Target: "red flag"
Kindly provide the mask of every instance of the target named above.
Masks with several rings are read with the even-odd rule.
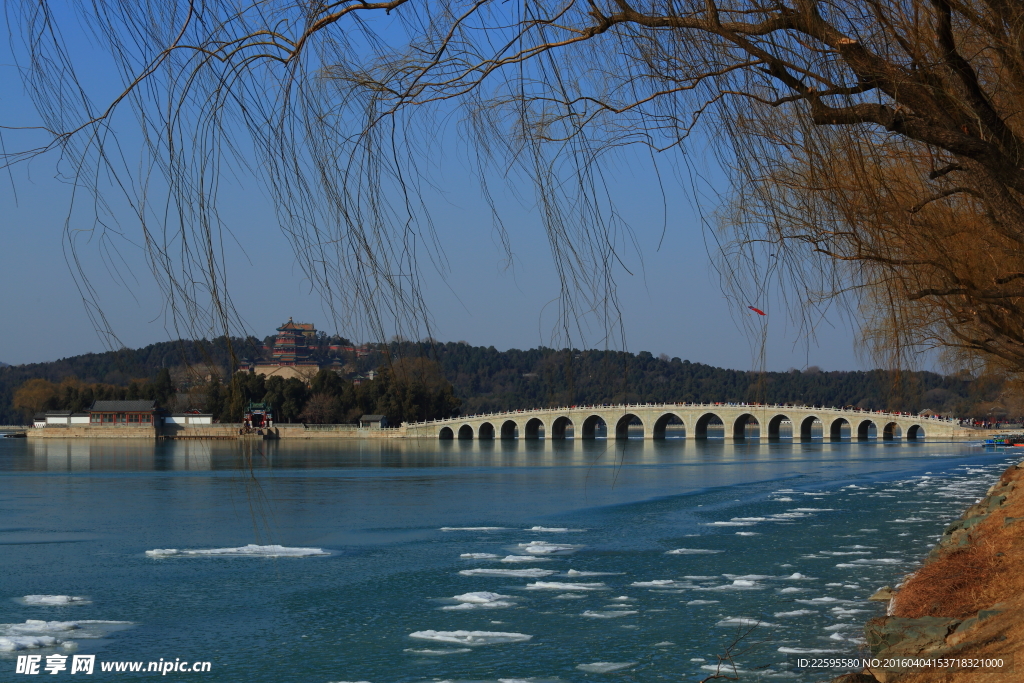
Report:
[[[762,316],[766,316],[765,312],[757,308],[752,306],[748,306],[749,309],[753,311]]]

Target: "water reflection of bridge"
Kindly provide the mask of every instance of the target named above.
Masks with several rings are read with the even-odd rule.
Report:
[[[975,431],[961,426],[954,420],[897,413],[818,407],[719,403],[703,404],[682,403],[605,406],[577,406],[504,412],[403,424],[404,436],[446,439],[488,439],[642,438],[653,439],[676,438],[722,438],[728,440],[760,438],[806,441],[817,439],[844,440],[894,439],[949,438],[971,436]]]

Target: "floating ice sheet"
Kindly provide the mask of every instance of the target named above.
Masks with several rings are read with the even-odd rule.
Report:
[[[460,555],[460,559],[499,559],[500,555],[489,553],[464,553]]]
[[[664,554],[677,555],[692,555],[715,554],[724,552],[723,550],[703,549],[681,548],[668,551]]]
[[[457,648],[435,649],[424,649],[408,648],[403,651],[411,653],[432,656],[439,656],[472,652],[471,648]]]
[[[479,568],[477,569],[462,570],[457,573],[466,576],[495,576],[508,577],[531,578],[537,578],[549,576],[556,573],[554,570],[548,570],[536,568],[522,569]]]
[[[574,553],[584,546],[579,545],[563,544],[551,543],[544,541],[534,541],[527,543],[521,543],[516,546],[522,552],[532,555],[569,555]]]
[[[569,577],[588,576],[606,576],[621,575],[621,572],[606,572],[584,571],[580,571],[572,569],[568,569],[565,575]]]
[[[635,610],[609,610],[603,611],[587,610],[580,615],[582,616],[592,618],[609,619],[638,614],[639,612]]]
[[[17,600],[23,604],[31,606],[63,606],[91,604],[91,600],[85,597],[64,595],[27,595]]]
[[[0,636],[0,652],[9,652],[58,646],[62,642],[51,636]]]
[[[250,544],[239,547],[207,549],[160,549],[148,550],[144,553],[149,557],[160,558],[179,556],[234,556],[257,557],[299,557],[322,556],[330,555],[330,553],[320,548],[287,547],[279,545],[263,545]]]
[[[440,530],[445,532],[460,531],[497,531],[506,530],[506,527],[496,527],[482,526],[480,527],[441,527]]]
[[[448,631],[425,630],[411,633],[411,638],[458,644],[472,647],[492,644],[526,642],[532,639],[532,635],[513,632],[471,631],[462,630]]]
[[[760,619],[748,617],[729,617],[719,621],[715,625],[720,627],[739,626],[757,626],[769,628],[779,627],[780,626]]]
[[[589,673],[610,673],[633,667],[637,662],[595,662],[593,663],[581,664],[576,667],[577,670],[583,671]]]
[[[605,584],[600,582],[590,583],[552,582],[535,582],[524,587],[530,590],[555,590],[578,591],[586,591],[603,590],[607,588]]]
[[[551,561],[551,558],[545,557],[540,557],[532,555],[508,555],[500,560],[501,562],[508,563],[535,562]]]

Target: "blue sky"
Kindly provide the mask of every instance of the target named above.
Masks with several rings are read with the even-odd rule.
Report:
[[[837,315],[822,321],[811,341],[792,325],[781,302],[766,294],[769,319],[763,357],[760,341],[744,333],[743,318],[754,314],[727,301],[712,262],[714,235],[701,222],[685,191],[669,172],[659,180],[639,150],[619,155],[607,180],[618,206],[633,230],[638,252],[625,251],[618,281],[627,350],[644,350],[730,368],[779,370],[816,364],[825,369],[861,369],[871,362],[856,355],[854,330]],[[550,250],[536,211],[529,205],[530,187],[497,187],[499,207],[512,239],[513,265],[508,267],[488,210],[464,156],[465,148],[452,140],[436,163],[433,181],[440,191],[428,198],[450,271],[443,279],[424,258],[424,286],[437,340],[457,340],[504,349],[551,345],[557,324],[553,300],[559,293]],[[60,159],[52,154],[15,168],[0,183],[5,228],[0,246],[0,313],[9,326],[0,349],[0,361],[14,364],[49,360],[108,348],[89,320],[69,268],[64,229],[71,204],[71,187],[59,177]],[[223,213],[230,231],[244,246],[228,243],[227,263],[232,297],[249,330],[262,338],[290,316],[365,342],[358,331],[334,328],[319,297],[312,291],[274,219],[271,206],[254,179],[243,175],[229,179]],[[177,337],[139,246],[139,230],[127,213],[115,206],[117,240],[82,242],[77,252],[99,293],[102,309],[122,342],[130,348]],[[37,121],[12,66],[0,65],[5,95],[0,102],[0,123],[32,124]],[[81,199],[68,224],[74,229],[91,226],[91,208]],[[113,90],[102,75],[107,67],[97,55],[97,68],[91,71],[97,88]],[[32,138],[8,131],[2,139],[8,150],[26,144]],[[131,159],[134,132],[126,128],[121,141],[126,155]],[[605,346],[597,329],[576,346]],[[706,172],[712,184],[720,182],[713,166]]]

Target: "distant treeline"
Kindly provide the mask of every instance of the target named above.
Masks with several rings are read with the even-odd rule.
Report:
[[[78,356],[53,362],[0,368],[0,423],[21,422],[31,408],[82,410],[93,398],[155,398],[167,408],[208,410],[224,421],[237,421],[248,400],[270,403],[279,421],[348,422],[365,413],[381,413],[396,421],[544,406],[686,401],[744,401],[770,403],[799,403],[919,412],[924,409],[961,417],[993,417],[1015,411],[1008,405],[1002,380],[921,372],[796,370],[764,373],[726,369],[648,353],[540,348],[499,352],[493,347],[475,347],[462,343],[394,342],[376,347],[344,376],[324,370],[308,385],[300,381],[229,372],[232,356],[224,339],[207,342],[166,342],[139,349]],[[238,358],[257,344],[257,340],[231,340]],[[35,403],[21,400],[16,408],[13,399],[18,389],[34,391]],[[377,374],[373,381],[363,380],[363,373],[375,367]]]
[[[408,343],[392,344],[392,353],[408,357],[425,356],[435,359],[461,399],[463,412],[468,414],[520,408],[579,404],[720,401],[732,402],[799,403],[919,412],[927,408],[941,414],[968,416],[1003,410],[998,403],[1005,385],[999,380],[976,380],[967,375],[947,376],[931,372],[849,371],[823,371],[813,367],[804,371],[766,372],[731,370],[645,352],[557,350],[543,347],[524,351],[513,349],[501,353],[493,347],[475,347],[462,343],[429,344]]]

